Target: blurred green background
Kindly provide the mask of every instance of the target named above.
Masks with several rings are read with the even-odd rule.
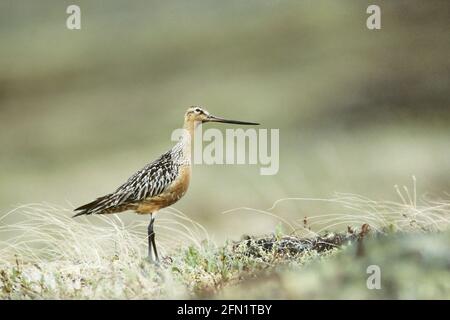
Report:
[[[276,199],[288,197],[329,197],[335,192],[357,193],[376,199],[396,199],[393,185],[411,185],[413,174],[417,177],[419,196],[425,192],[441,195],[450,190],[450,58],[450,1],[285,1],[281,0],[211,1],[22,1],[2,0],[0,4],[0,167],[0,215],[23,203],[46,201],[63,205],[79,205],[112,191],[138,169],[171,147],[171,131],[181,126],[185,109],[191,105],[202,105],[218,116],[262,122],[261,128],[280,128],[280,170],[276,176],[260,176],[258,165],[195,166],[189,192],[175,207],[206,226],[215,239],[235,238],[244,233],[256,234],[273,231],[275,220],[238,211],[233,215],[223,215],[223,211],[238,207],[269,208]],[[279,213],[291,218],[324,213],[318,205],[287,202],[279,207]],[[82,29],[74,32],[66,28],[66,9],[71,3],[81,6]],[[368,4],[380,4],[382,15],[382,29],[374,32],[366,28]],[[121,216],[127,221],[147,218],[128,213]]]

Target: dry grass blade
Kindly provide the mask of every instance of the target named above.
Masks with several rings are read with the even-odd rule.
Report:
[[[13,261],[17,257],[33,263],[38,263],[44,261],[70,261],[77,264],[101,266],[105,259],[110,260],[113,256],[127,264],[131,259],[140,260],[145,259],[147,250],[146,230],[147,224],[141,221],[131,223],[126,225],[118,215],[111,215],[87,217],[72,219],[72,210],[62,207],[46,203],[40,204],[34,203],[16,208],[0,219],[0,234],[4,240],[0,244],[0,263],[7,263]],[[193,243],[197,246],[201,246],[202,237],[209,238],[205,229],[197,223],[188,218],[181,212],[169,212],[160,222],[156,228],[163,229],[158,243],[161,247],[161,252],[165,254],[176,245]],[[4,218],[12,214],[16,215],[14,223],[6,224]]]

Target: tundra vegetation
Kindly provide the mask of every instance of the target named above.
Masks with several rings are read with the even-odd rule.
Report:
[[[352,195],[340,195],[328,200],[348,208],[349,214],[328,214],[304,217],[298,221],[288,221],[281,218],[272,234],[260,236],[243,235],[240,241],[228,241],[219,245],[211,240],[206,229],[174,209],[166,210],[158,226],[160,230],[163,258],[159,267],[148,263],[146,259],[145,223],[124,224],[118,215],[95,217],[96,223],[86,218],[74,220],[69,209],[48,204],[32,204],[19,207],[9,213],[22,217],[12,224],[0,226],[0,231],[4,239],[0,248],[0,298],[5,299],[144,299],[189,298],[269,298],[306,299],[329,298],[346,299],[397,298],[450,298],[450,233],[448,229],[450,210],[450,202],[445,200],[423,200],[418,205],[417,200],[401,196],[405,202],[378,202]],[[380,288],[368,289],[369,267],[376,265],[380,271]]]

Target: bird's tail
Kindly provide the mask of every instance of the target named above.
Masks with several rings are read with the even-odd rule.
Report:
[[[75,211],[79,211],[72,217],[74,218],[78,216],[83,215],[98,214],[107,213],[109,207],[111,195],[105,195],[107,196],[100,197],[95,200],[77,208],[73,210]]]

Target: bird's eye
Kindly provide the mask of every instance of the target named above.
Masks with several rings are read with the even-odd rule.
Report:
[[[195,111],[195,112],[200,113],[201,111],[201,109],[200,108],[196,108]]]

